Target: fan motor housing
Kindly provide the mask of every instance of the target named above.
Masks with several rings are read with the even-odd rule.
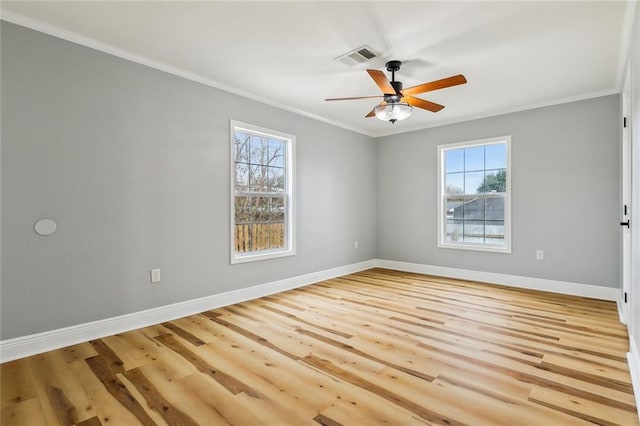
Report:
[[[384,97],[384,101],[387,103],[399,103],[403,96],[400,94],[385,94]]]

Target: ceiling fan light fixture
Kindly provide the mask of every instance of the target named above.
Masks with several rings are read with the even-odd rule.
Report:
[[[385,121],[389,121],[393,123],[397,121],[403,120],[409,117],[412,113],[413,107],[407,103],[396,102],[398,103],[389,103],[382,105],[378,105],[374,110],[376,117],[381,120]]]

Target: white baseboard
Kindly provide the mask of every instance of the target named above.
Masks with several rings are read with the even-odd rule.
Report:
[[[304,286],[317,282],[341,276],[375,267],[375,260],[370,260],[262,284],[246,288],[186,301],[138,312],[25,336],[0,341],[0,362],[5,362],[52,350],[164,322],[210,310]]]
[[[620,289],[607,287],[568,282],[487,272],[437,266],[378,259],[374,262],[377,267],[416,273],[477,281],[514,287],[558,293],[562,294],[579,296],[604,300],[614,301],[619,304],[621,294]]]
[[[622,289],[620,291],[619,298],[616,302],[619,315],[619,320],[622,324],[627,325],[628,325],[627,320],[628,315],[629,315],[626,308],[626,304],[623,302],[624,298]]]
[[[629,336],[630,342],[630,352],[627,353],[627,357],[635,396],[636,406],[638,409],[638,415],[640,420],[640,354],[639,349],[632,335]]]

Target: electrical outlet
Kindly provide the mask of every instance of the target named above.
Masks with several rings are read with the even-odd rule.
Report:
[[[153,283],[160,282],[161,280],[161,272],[159,268],[154,268],[156,269],[151,269],[150,273],[151,277],[151,282]]]
[[[356,241],[354,241],[354,249],[358,249],[359,247],[359,243],[356,239]]]
[[[536,260],[544,260],[544,251],[542,250],[536,250]]]

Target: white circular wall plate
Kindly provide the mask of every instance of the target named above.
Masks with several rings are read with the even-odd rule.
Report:
[[[56,222],[50,219],[40,219],[34,224],[34,229],[36,233],[42,236],[48,236],[52,234],[56,231],[57,227]]]

